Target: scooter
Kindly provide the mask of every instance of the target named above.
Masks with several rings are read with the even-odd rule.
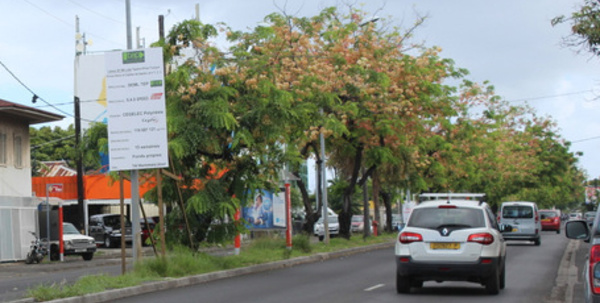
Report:
[[[29,252],[27,254],[25,262],[26,264],[39,263],[41,262],[47,253],[47,248],[45,244],[37,237],[35,233],[30,231],[30,232],[35,238],[31,243]]]

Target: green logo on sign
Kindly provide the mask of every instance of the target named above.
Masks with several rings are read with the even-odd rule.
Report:
[[[123,64],[136,63],[140,63],[145,61],[145,55],[144,51],[133,51],[131,52],[123,52],[122,54]]]
[[[150,80],[150,85],[151,87],[162,86],[162,80],[152,80],[151,82]]]

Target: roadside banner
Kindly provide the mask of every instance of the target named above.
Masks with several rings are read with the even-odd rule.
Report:
[[[247,203],[247,206],[242,209],[243,217],[247,224],[247,228],[251,230],[254,229],[270,229],[274,227],[273,201],[274,197],[273,193],[265,190],[258,190],[248,196],[253,199]]]

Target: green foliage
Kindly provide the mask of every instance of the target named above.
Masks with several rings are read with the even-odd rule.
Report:
[[[552,19],[551,24],[554,26],[564,23],[570,23],[572,35],[569,37],[565,37],[564,42],[568,47],[576,47],[588,51],[597,56],[600,55],[600,5],[597,1],[591,0],[584,0],[578,11],[573,12],[570,17],[563,16],[559,16]]]
[[[31,156],[32,162],[32,174],[37,176],[42,165],[41,162],[46,161],[55,161],[64,160],[71,167],[76,167],[75,132],[73,125],[70,125],[67,129],[63,129],[57,126],[53,128],[47,126],[39,128],[30,127],[29,131],[30,133]]]

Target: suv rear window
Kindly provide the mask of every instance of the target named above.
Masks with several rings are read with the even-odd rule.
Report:
[[[470,208],[419,208],[413,210],[408,223],[408,226],[431,229],[438,229],[444,227],[477,228],[485,227],[485,223],[482,210]]]
[[[533,208],[529,206],[513,205],[508,205],[503,208],[502,213],[502,218],[517,219],[528,219],[533,218]]]

